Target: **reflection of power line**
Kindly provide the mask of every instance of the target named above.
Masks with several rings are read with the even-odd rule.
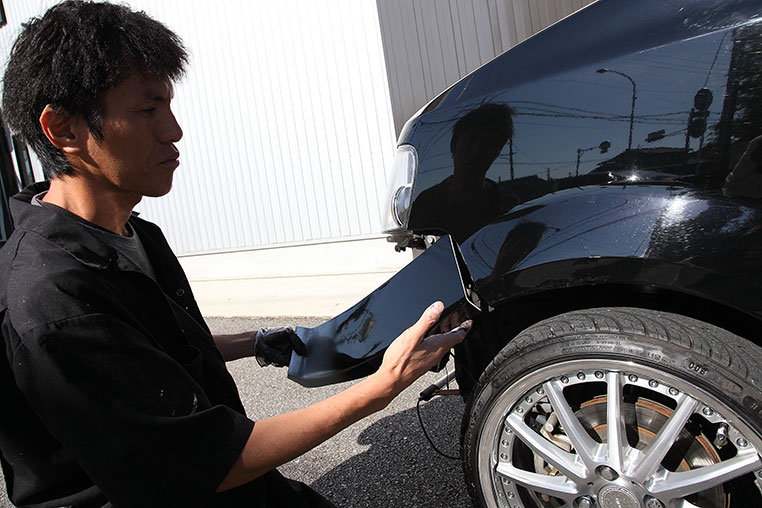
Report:
[[[616,122],[623,121],[630,122],[630,117],[626,115],[612,114],[604,116],[584,115],[578,115],[559,113],[538,113],[518,112],[513,116],[523,116],[538,117],[553,118],[584,119],[610,121]],[[683,122],[680,120],[673,120],[669,118],[660,118],[653,116],[645,119],[635,118],[632,123],[648,124],[655,123],[660,123],[673,124],[677,125]]]
[[[722,47],[724,41],[727,35],[727,31],[721,39],[708,72],[704,83],[702,88],[706,88],[708,82],[717,60]]]
[[[536,101],[512,101],[511,104],[514,108],[518,108],[517,104],[525,104],[537,106],[543,106],[549,108],[561,110],[573,111],[604,115],[608,113],[599,111],[558,105]],[[526,109],[534,109],[530,107],[526,107]]]

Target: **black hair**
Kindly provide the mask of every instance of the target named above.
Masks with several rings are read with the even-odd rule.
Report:
[[[36,151],[48,179],[72,173],[72,169],[63,153],[48,141],[39,124],[39,118],[46,105],[65,115],[82,115],[91,133],[98,139],[102,139],[103,93],[116,87],[133,73],[175,81],[182,76],[188,56],[180,38],[165,26],[142,12],[132,11],[128,6],[73,0],[68,0],[50,8],[41,18],[33,18],[23,25],[22,30],[13,46],[3,81],[2,110],[8,126],[22,137]]]
[[[512,117],[516,111],[508,105],[496,103],[484,103],[477,108],[469,112],[457,121],[453,128],[453,132],[451,140],[451,150],[455,147],[458,139],[465,132],[474,130],[482,132],[486,130],[492,131],[497,135],[496,141],[501,148],[513,134],[513,124]]]

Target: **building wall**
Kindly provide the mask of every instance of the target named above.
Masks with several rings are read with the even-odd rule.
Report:
[[[274,2],[235,0],[214,3],[198,0],[130,0],[126,3],[164,22],[183,38],[192,56],[186,77],[177,85],[174,108],[185,135],[180,143],[181,161],[172,192],[162,199],[145,199],[138,207],[143,216],[160,224],[176,252],[186,254],[379,236],[381,207],[394,148],[394,134],[377,11],[374,0],[281,0]],[[5,4],[9,25],[0,30],[1,62],[3,67],[21,22],[44,11],[54,1],[19,0]]]
[[[400,132],[407,119],[442,91],[466,75],[540,30],[593,2],[592,0],[377,0],[396,134]]]

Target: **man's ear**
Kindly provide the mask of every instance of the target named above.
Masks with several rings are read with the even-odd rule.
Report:
[[[89,132],[83,118],[79,115],[71,115],[57,110],[49,104],[47,104],[40,116],[39,121],[44,134],[52,144],[66,154],[79,154],[86,146],[87,135]]]

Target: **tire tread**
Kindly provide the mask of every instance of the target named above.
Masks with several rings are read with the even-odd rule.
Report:
[[[594,340],[595,334],[619,335],[640,339],[641,344],[664,342],[666,348],[686,360],[694,359],[711,368],[725,370],[754,391],[758,391],[762,385],[762,350],[749,341],[716,326],[688,317],[660,311],[630,307],[604,307],[573,311],[538,322],[521,332],[506,345],[489,364],[481,375],[467,403],[462,426],[462,451],[464,472],[469,490],[477,506],[483,506],[476,493],[478,488],[471,475],[470,455],[473,451],[472,444],[475,428],[473,424],[476,420],[474,415],[482,412],[488,401],[496,392],[491,385],[493,379],[499,380],[501,371],[509,362],[525,362],[520,357],[527,358],[540,351],[551,341],[556,344],[567,336],[576,340],[584,339],[587,334]]]

